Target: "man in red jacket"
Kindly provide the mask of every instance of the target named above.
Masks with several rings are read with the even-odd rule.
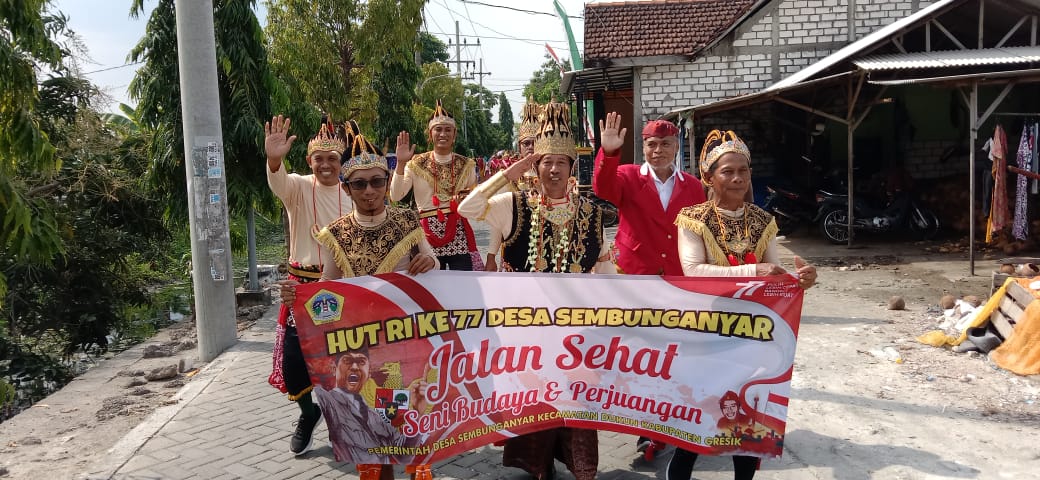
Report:
[[[676,217],[682,208],[705,202],[704,188],[697,178],[676,168],[675,157],[679,147],[679,130],[673,123],[663,120],[655,120],[647,123],[642,132],[644,157],[646,162],[642,165],[619,165],[626,129],[620,127],[622,117],[615,112],[607,113],[606,122],[600,120],[601,146],[594,163],[593,190],[597,196],[612,203],[618,208],[619,222],[615,240],[619,273],[655,275],[684,275],[678,256]],[[648,461],[665,445],[641,436],[637,442],[637,451],[643,452]]]
[[[619,165],[626,129],[620,128],[621,116],[611,111],[604,122],[600,120],[601,148],[595,160],[593,183],[593,190],[597,196],[614,204],[618,209],[620,219],[615,240],[618,268],[626,274],[683,275],[678,256],[676,216],[683,207],[695,205],[705,201],[705,191],[697,178],[676,168],[675,157],[679,147],[679,130],[673,123],[663,120],[655,120],[647,123],[642,132],[644,157],[646,162],[642,165]]]

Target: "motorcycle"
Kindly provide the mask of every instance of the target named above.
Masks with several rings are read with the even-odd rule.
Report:
[[[766,185],[768,195],[763,205],[763,209],[772,214],[776,222],[779,235],[788,235],[795,231],[801,224],[812,224],[818,209],[815,197],[811,193],[800,192],[775,185]]]
[[[917,239],[926,240],[933,238],[939,232],[940,222],[936,215],[924,207],[907,192],[896,192],[885,207],[879,208],[872,206],[867,202],[858,198],[854,203],[854,231],[862,231],[872,233],[909,230]],[[819,208],[814,221],[819,223],[820,231],[831,243],[838,244],[847,243],[849,239],[848,220],[848,196],[844,194],[836,194],[821,190],[815,195]]]

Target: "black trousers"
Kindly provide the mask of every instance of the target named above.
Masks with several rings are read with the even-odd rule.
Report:
[[[473,263],[471,255],[467,253],[468,254],[462,254],[443,256],[437,257],[441,265],[439,266],[442,270],[465,271],[473,271]]]
[[[682,449],[676,448],[666,470],[666,480],[690,480],[695,462],[699,454]],[[733,458],[735,480],[752,480],[759,464],[759,457],[735,455],[731,458]]]
[[[301,347],[296,327],[287,325],[284,337],[283,350],[283,378],[289,395],[294,397],[307,390],[311,387],[311,383],[307,367]]]

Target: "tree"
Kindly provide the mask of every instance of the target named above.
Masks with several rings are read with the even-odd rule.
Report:
[[[555,99],[559,102],[560,92],[561,75],[560,68],[550,56],[546,54],[545,56],[546,60],[534,74],[524,88],[523,93],[525,97],[532,98],[537,102],[541,104],[547,103]],[[564,70],[570,70],[570,62],[566,59],[563,63]]]
[[[265,0],[268,10],[268,48],[273,71],[283,84],[289,86],[286,91],[291,101],[315,105],[338,123],[351,119],[356,120],[364,131],[375,137],[387,140],[400,131],[413,129],[411,106],[420,74],[415,64],[415,52],[419,47],[419,32],[425,0]],[[313,129],[306,132],[294,132],[304,138],[313,134]]]
[[[514,131],[514,119],[510,104],[508,101],[504,92],[500,92],[498,100],[499,110],[499,121],[497,125],[504,137],[505,148],[511,148]]]
[[[447,45],[435,36],[426,32],[420,32],[419,37],[421,50],[420,51],[420,63],[423,64],[435,62],[446,62],[450,59],[450,55],[447,50]]]
[[[267,65],[260,26],[253,10],[256,0],[213,0],[222,132],[224,137],[224,157],[227,176],[228,204],[232,214],[241,215],[253,209],[272,213],[276,211],[275,203],[268,190],[261,160],[263,156],[263,122],[270,119],[273,79]],[[145,35],[130,52],[130,61],[143,62],[129,88],[131,96],[138,101],[138,120],[148,125],[154,133],[149,150],[154,156],[147,176],[165,199],[167,218],[179,223],[187,220],[187,192],[184,163],[179,74],[177,56],[176,19],[173,0],[160,0],[149,18]],[[143,0],[134,0],[130,14],[137,17],[143,10]]]
[[[490,111],[497,102],[497,97],[488,89],[477,84],[466,84],[465,89],[468,94],[464,97],[466,108],[464,114],[463,123],[460,127],[461,133],[457,149],[467,155],[480,156],[490,155],[501,147],[502,136],[499,130],[492,124]]]
[[[424,0],[414,0],[396,1],[381,0],[369,2],[365,22],[362,27],[364,34],[361,39],[361,55],[371,60],[373,80],[372,86],[378,99],[372,138],[383,141],[392,149],[397,133],[401,131],[415,132],[415,125],[411,113],[417,84],[421,75],[421,69],[415,62],[414,48],[416,36],[412,35],[410,44],[407,35],[402,34],[400,44],[377,33],[386,31],[417,32],[421,23]]]
[[[46,210],[36,197],[37,190],[48,183],[59,167],[54,148],[45,132],[41,130],[36,112],[39,101],[36,71],[51,71],[60,74],[67,71],[63,62],[64,50],[51,37],[66,31],[66,17],[45,13],[46,0],[0,0],[0,82],[0,255],[45,263],[63,251],[59,232],[52,212]],[[0,272],[0,299],[6,291],[6,278]]]

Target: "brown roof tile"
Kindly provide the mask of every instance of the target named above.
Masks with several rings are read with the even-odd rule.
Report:
[[[629,57],[641,57],[665,55],[681,55],[692,56],[711,43],[755,4],[757,0],[654,0],[634,2],[591,3],[585,6],[584,52],[586,66],[607,64],[605,60]]]

